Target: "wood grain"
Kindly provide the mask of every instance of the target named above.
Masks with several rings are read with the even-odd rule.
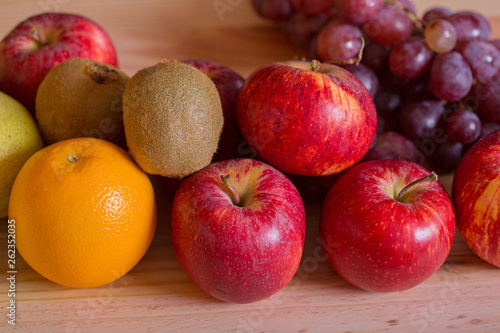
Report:
[[[7,271],[7,220],[0,220],[0,275],[1,332],[213,332],[456,332],[495,332],[500,330],[500,270],[482,261],[471,252],[458,233],[449,257],[441,269],[424,283],[408,291],[382,294],[366,292],[350,285],[338,276],[324,259],[318,241],[319,203],[307,205],[307,238],[302,262],[294,278],[282,291],[270,298],[253,304],[239,305],[223,303],[208,296],[185,276],[174,256],[170,240],[169,225],[172,196],[162,188],[156,188],[159,211],[158,227],[153,243],[143,260],[128,274],[112,283],[98,288],[74,289],[57,285],[45,279],[33,270],[17,255],[16,293],[17,323],[15,329],[6,323],[6,312],[8,285],[4,277]],[[24,1],[0,1],[0,35],[4,35],[20,21],[28,16],[48,10],[78,13],[90,17],[104,26],[114,40],[119,56],[120,66],[129,74],[164,59],[202,58],[217,61],[233,68],[245,77],[260,66],[273,61],[305,56],[308,52],[291,46],[276,25],[258,18],[253,12],[248,1],[233,0],[232,10],[224,13],[221,18],[214,9],[213,1],[150,0],[140,1],[22,0]],[[442,0],[440,4],[456,9],[474,5],[473,9],[490,15],[495,36],[500,36],[500,7],[495,0],[460,1]],[[436,4],[430,0],[415,1],[420,10]],[[441,178],[449,190],[452,176]]]

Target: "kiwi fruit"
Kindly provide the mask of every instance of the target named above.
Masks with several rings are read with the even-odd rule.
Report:
[[[224,121],[220,97],[215,85],[207,75],[194,67],[175,60],[164,60],[153,66],[138,71],[127,83],[123,97],[124,128],[128,147],[131,154],[141,168],[147,173],[172,178],[181,178],[197,171],[210,164],[213,156],[217,149]]]
[[[35,114],[42,136],[47,144],[50,144],[67,139],[79,137],[95,137],[112,142],[122,147],[126,145],[123,122],[122,103],[122,98],[129,76],[114,66],[83,58],[74,58],[63,62],[51,69],[42,81],[38,89],[35,102],[36,108]]]

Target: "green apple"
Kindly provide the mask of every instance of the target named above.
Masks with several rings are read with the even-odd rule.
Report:
[[[8,203],[11,190],[14,181],[19,171],[28,158],[43,147],[43,142],[37,126],[31,115],[23,105],[4,93],[0,92],[0,218],[7,216],[8,210]]]

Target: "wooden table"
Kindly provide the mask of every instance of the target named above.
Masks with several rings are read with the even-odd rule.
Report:
[[[253,304],[239,305],[223,303],[208,296],[186,277],[175,258],[170,241],[169,216],[172,198],[162,189],[158,189],[159,215],[157,232],[151,247],[141,262],[123,278],[100,288],[74,289],[62,287],[47,280],[28,267],[17,254],[16,294],[17,314],[16,328],[7,324],[6,311],[8,284],[4,277],[7,271],[6,220],[1,220],[0,298],[1,310],[0,332],[41,332],[205,332],[382,332],[494,332],[500,330],[500,270],[482,261],[471,252],[458,234],[447,262],[426,282],[408,291],[393,293],[372,293],[355,288],[340,278],[324,259],[318,241],[318,224],[320,204],[307,204],[307,240],[302,261],[297,273],[288,286],[271,298]],[[258,18],[253,12],[248,0],[219,0],[229,5],[229,10],[219,15],[214,8],[215,1],[150,0],[144,1],[25,0],[0,2],[0,35],[4,36],[17,23],[28,16],[49,10],[78,13],[93,18],[108,31],[115,43],[121,67],[129,74],[164,59],[205,58],[225,64],[245,76],[265,63],[306,55],[304,51],[291,46],[276,25]],[[439,3],[455,9],[473,7],[491,16],[495,36],[500,36],[500,7],[497,0],[458,1],[443,0]],[[415,1],[421,11],[434,5],[434,0]],[[449,189],[451,176],[444,179]]]

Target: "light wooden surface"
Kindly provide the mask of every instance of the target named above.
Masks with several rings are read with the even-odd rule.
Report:
[[[18,253],[17,258],[16,290],[17,320],[15,329],[7,324],[6,312],[8,286],[5,277],[7,270],[6,220],[1,220],[0,278],[0,331],[39,332],[339,332],[500,332],[500,270],[482,261],[470,251],[458,234],[449,257],[444,266],[426,282],[408,291],[382,294],[366,292],[350,285],[339,277],[324,259],[317,239],[320,204],[307,204],[307,228],[306,246],[299,270],[288,286],[271,298],[254,304],[238,305],[223,303],[208,296],[186,277],[175,258],[170,241],[169,224],[171,198],[163,189],[158,189],[159,215],[157,232],[151,248],[141,262],[123,278],[101,288],[75,289],[63,287],[46,280],[25,264]],[[49,10],[77,13],[90,17],[102,25],[110,33],[118,52],[120,65],[129,75],[162,59],[204,58],[220,62],[246,76],[258,67],[272,61],[289,59],[307,53],[291,46],[276,26],[257,17],[252,11],[248,0],[220,0],[233,8],[219,17],[211,0],[84,1],[76,0],[0,1],[0,35],[4,36],[17,23],[28,16]],[[497,0],[441,0],[439,4],[455,9],[473,9],[491,16],[495,36],[500,36],[500,5]],[[438,3],[430,0],[415,1],[420,12]],[[448,188],[451,180],[444,178]]]

